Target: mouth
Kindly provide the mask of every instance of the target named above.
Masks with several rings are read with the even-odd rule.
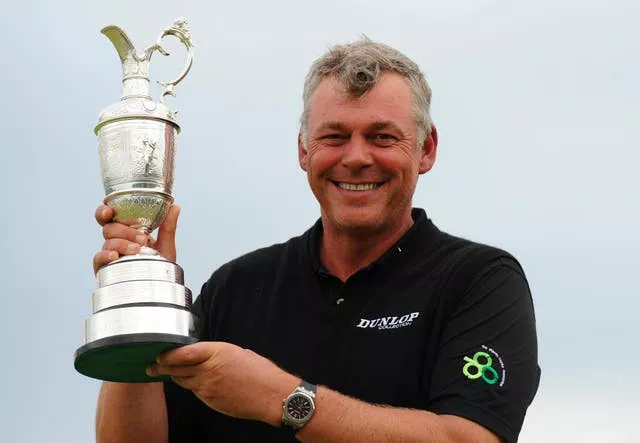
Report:
[[[376,189],[383,185],[384,182],[357,183],[352,183],[332,181],[336,186],[343,190],[349,191],[362,192],[371,191]]]

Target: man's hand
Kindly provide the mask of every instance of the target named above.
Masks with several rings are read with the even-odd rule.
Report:
[[[282,400],[299,384],[300,379],[286,372],[267,359],[249,350],[225,342],[201,342],[172,350],[158,357],[158,363],[149,366],[147,372],[149,376],[170,375],[177,384],[192,391],[201,401],[214,410],[233,417],[263,421],[274,426],[280,425],[282,414]]]
[[[172,205],[163,223],[159,228],[157,241],[133,228],[120,223],[112,222],[115,215],[114,209],[105,205],[101,205],[96,209],[95,216],[96,220],[103,228],[103,236],[105,240],[101,251],[95,254],[93,260],[94,274],[102,266],[115,260],[124,255],[134,255],[139,253],[141,246],[147,245],[157,250],[166,259],[175,262],[176,254],[175,235],[180,208],[176,205]]]

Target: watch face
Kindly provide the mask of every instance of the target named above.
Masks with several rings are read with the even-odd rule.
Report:
[[[310,413],[312,409],[311,401],[307,397],[303,395],[296,395],[291,398],[287,404],[287,412],[292,418],[296,420],[300,420],[306,418]]]

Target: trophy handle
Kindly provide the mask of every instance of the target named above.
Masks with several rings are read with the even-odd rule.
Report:
[[[184,18],[180,18],[175,21],[173,25],[164,29],[162,33],[158,38],[155,47],[160,53],[166,56],[170,54],[161,47],[161,40],[168,35],[172,35],[178,38],[185,46],[187,50],[187,62],[185,67],[178,77],[172,81],[167,82],[157,81],[159,85],[166,88],[160,98],[160,102],[164,104],[164,96],[169,95],[175,97],[174,87],[184,79],[189,72],[193,63],[194,47],[191,38],[187,20]]]

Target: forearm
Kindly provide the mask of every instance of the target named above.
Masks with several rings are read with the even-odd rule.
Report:
[[[167,414],[162,383],[138,383],[132,384],[103,382],[99,397],[96,418],[96,443],[166,443],[168,439],[168,427]]]
[[[426,411],[375,405],[369,404],[319,386],[316,401],[317,408],[311,420],[297,435],[298,439],[305,442],[321,442],[325,441],[340,442],[366,441],[370,443],[394,441],[431,443],[498,442],[497,437],[483,427],[460,417],[439,415]]]

